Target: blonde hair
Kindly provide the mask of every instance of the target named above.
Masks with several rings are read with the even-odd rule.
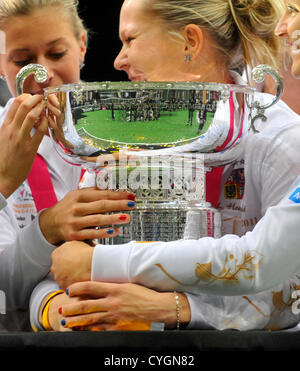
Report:
[[[59,6],[65,9],[66,13],[70,18],[70,23],[74,30],[75,37],[80,41],[80,37],[83,32],[88,37],[88,31],[78,13],[78,0],[0,0],[0,27],[9,19],[14,16],[26,15],[30,15],[34,11],[46,7],[55,6]]]
[[[147,0],[145,3],[150,10],[168,24],[170,29],[182,29],[189,24],[195,24],[208,30],[214,39],[218,48],[222,51],[227,58],[229,68],[233,68],[242,69],[247,66],[253,67],[258,64],[265,63],[277,68],[277,63],[279,48],[279,41],[274,33],[275,27],[282,13],[284,7],[283,0]]]

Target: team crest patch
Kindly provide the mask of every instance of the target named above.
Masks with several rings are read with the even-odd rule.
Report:
[[[245,182],[244,169],[243,167],[239,168],[234,168],[231,174],[226,182],[224,186],[224,197],[227,199],[242,199],[244,195]]]
[[[289,199],[295,203],[300,203],[300,188],[297,188],[289,198]]]

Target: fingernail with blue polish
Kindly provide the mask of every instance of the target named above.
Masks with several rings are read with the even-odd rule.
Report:
[[[69,295],[69,290],[68,287],[65,291],[66,295]]]
[[[66,325],[66,323],[65,319],[62,319],[61,321],[61,325],[64,326]]]
[[[107,230],[107,233],[110,234],[110,235],[115,233],[115,230],[114,229],[111,229]]]
[[[131,201],[130,201],[127,203],[128,207],[134,207],[135,206],[135,202]]]

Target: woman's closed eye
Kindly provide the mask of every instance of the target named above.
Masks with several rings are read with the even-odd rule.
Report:
[[[132,37],[127,37],[124,41],[125,43],[129,44],[135,39]]]
[[[298,12],[299,14],[299,8],[298,10],[295,6],[291,5],[288,5],[287,10],[288,14],[292,14],[290,15],[295,16]]]
[[[65,50],[61,52],[55,52],[49,53],[49,57],[56,60],[63,58],[67,53],[67,50]]]
[[[13,63],[18,66],[21,67],[23,67],[29,64],[34,62],[34,59],[32,58],[28,58],[30,59],[18,60],[14,61]]]
[[[33,56],[31,57],[30,55],[30,57],[22,59],[18,59],[13,61],[14,64],[20,67],[23,67],[31,63],[36,63],[37,58]],[[47,57],[54,60],[58,60],[62,59],[67,53],[67,50],[63,50],[65,51],[57,52],[51,52],[47,54]]]

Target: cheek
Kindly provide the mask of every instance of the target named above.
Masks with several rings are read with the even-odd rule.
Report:
[[[289,22],[289,24],[287,24],[287,31],[290,38],[292,42],[296,42],[300,40],[300,20],[298,19],[294,19],[294,20]]]
[[[145,63],[152,54],[151,51],[151,46],[147,45],[147,43],[140,42],[136,41],[134,45],[131,46],[128,50],[128,56],[131,61],[135,61],[141,63]]]
[[[131,48],[127,50],[126,64],[127,68],[133,73],[147,73],[150,67],[149,58],[153,59],[149,56],[149,49],[145,50],[145,46],[142,50],[142,53],[141,51],[140,46],[136,45],[133,47],[129,47]]]
[[[77,72],[77,70],[69,71],[64,71],[64,73],[60,75],[63,84],[67,84],[78,83],[80,79],[80,77],[79,68]]]
[[[292,71],[293,76],[297,77],[295,78],[300,78],[300,55],[298,56],[293,58]]]
[[[137,46],[134,51],[130,54],[130,59],[132,63],[138,68],[144,69],[144,72],[148,72],[145,69],[152,71],[157,69],[158,67],[163,65],[166,61],[166,56],[158,46],[152,45],[149,42],[147,47],[144,46],[148,44],[143,44],[143,46]]]
[[[56,71],[57,79],[59,79],[61,84],[77,83],[80,79],[80,76],[79,59],[73,60],[65,61],[58,67],[60,68],[56,68]]]

